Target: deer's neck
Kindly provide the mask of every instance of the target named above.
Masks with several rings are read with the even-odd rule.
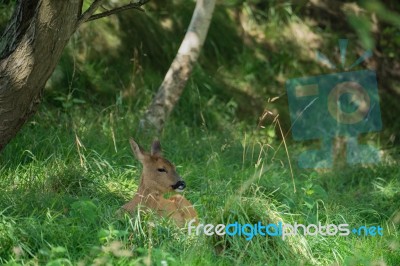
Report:
[[[141,178],[140,184],[136,193],[135,196],[140,202],[147,201],[150,199],[154,200],[158,200],[159,197],[162,196],[160,192],[156,190],[150,188],[144,185],[143,178],[143,174]]]

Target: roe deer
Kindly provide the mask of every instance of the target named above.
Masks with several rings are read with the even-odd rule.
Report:
[[[185,187],[185,183],[176,171],[175,166],[169,161],[162,157],[161,150],[161,146],[159,141],[154,141],[152,145],[150,154],[143,151],[141,147],[131,138],[130,143],[133,153],[143,166],[139,187],[132,200],[122,206],[123,211],[131,213],[137,209],[139,205],[156,211],[159,216],[168,217],[174,220],[178,226],[183,226],[187,220],[197,219],[197,214],[192,204],[182,196],[177,194],[167,199],[164,198],[164,194],[171,191],[182,192]]]

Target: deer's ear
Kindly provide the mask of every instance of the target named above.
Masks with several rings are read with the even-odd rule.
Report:
[[[131,148],[135,156],[139,161],[143,161],[144,160],[144,156],[145,156],[143,151],[141,147],[132,139],[134,138],[130,138],[129,140]]]
[[[159,140],[155,140],[152,144],[151,151],[151,155],[154,156],[161,156],[162,153],[160,141]]]

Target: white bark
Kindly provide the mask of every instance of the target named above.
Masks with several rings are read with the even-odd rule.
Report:
[[[177,54],[170,67],[156,95],[147,110],[144,116],[140,121],[139,127],[147,132],[151,131],[157,135],[161,134],[166,120],[180,97],[195,64],[198,58],[209,28],[215,4],[215,0],[197,0],[196,6],[189,26],[186,34],[182,42]]]

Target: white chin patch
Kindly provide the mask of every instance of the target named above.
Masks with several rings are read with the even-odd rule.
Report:
[[[177,188],[176,190],[175,188],[175,191],[180,193],[183,192],[183,189],[181,189]]]

